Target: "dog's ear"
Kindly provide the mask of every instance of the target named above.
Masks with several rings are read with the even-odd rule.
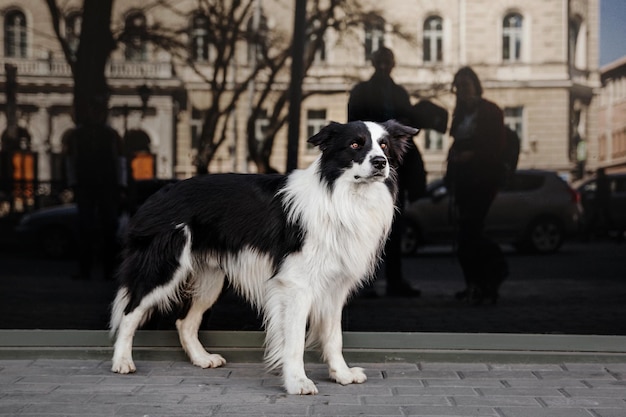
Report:
[[[390,135],[395,138],[404,139],[410,138],[418,133],[419,129],[408,126],[400,123],[394,119],[390,119],[382,124]]]
[[[382,123],[382,125],[393,140],[391,142],[391,157],[399,163],[401,163],[404,155],[408,146],[408,140],[412,140],[412,137],[418,133],[419,129],[404,125],[392,119]]]
[[[324,127],[317,133],[308,139],[308,143],[312,144],[313,146],[317,146],[323,151],[327,148],[330,139],[338,132],[340,127],[343,126],[342,124],[337,122],[332,121]]]

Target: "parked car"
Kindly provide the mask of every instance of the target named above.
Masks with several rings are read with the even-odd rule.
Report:
[[[585,181],[576,188],[581,196],[581,200],[583,208],[583,223],[587,226],[609,228],[608,232],[623,236],[626,229],[626,173],[606,174],[611,194],[609,206],[609,211],[612,222],[611,226],[599,224],[590,225],[595,215],[595,197],[597,186],[597,179],[593,178]],[[601,232],[600,230],[587,230],[588,233]]]
[[[56,258],[65,257],[75,250],[78,239],[78,214],[76,205],[72,203],[66,204],[39,209],[22,216],[16,227],[17,236],[21,244],[25,245],[29,248],[33,248],[50,257]]]
[[[79,240],[78,217],[77,205],[70,203],[36,210],[22,216],[15,229],[16,233],[22,244],[34,249],[49,257],[58,258],[67,257],[74,253]],[[133,202],[124,215],[131,214],[151,195],[167,184],[177,180],[154,179],[137,181],[132,189],[133,197]]]
[[[486,219],[485,233],[498,242],[513,244],[518,250],[539,253],[551,253],[558,250],[566,238],[575,235],[579,232],[582,213],[579,194],[554,172],[545,170],[518,170],[507,186],[500,191],[494,201]],[[442,180],[437,180],[430,183],[427,188],[427,196],[406,206],[404,218],[406,224],[403,242],[403,252],[407,254],[414,253],[420,245],[453,242],[456,236],[456,224],[448,190]]]

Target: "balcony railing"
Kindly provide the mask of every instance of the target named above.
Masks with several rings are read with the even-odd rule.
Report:
[[[111,78],[136,78],[159,79],[167,79],[172,78],[173,74],[172,62],[140,62],[114,61],[107,64],[106,75]]]
[[[61,77],[71,77],[71,71],[69,66],[66,62],[62,61],[39,59],[2,58],[0,58],[0,74],[4,75],[5,71],[5,66],[7,63],[16,67],[18,76],[38,76]]]
[[[107,65],[106,70],[106,74],[108,78],[165,79],[173,78],[172,62],[139,62],[117,61],[110,61]],[[71,77],[71,69],[68,63],[60,60],[5,58],[0,58],[0,75],[5,75],[5,64],[10,64],[16,66],[18,76],[53,77]]]

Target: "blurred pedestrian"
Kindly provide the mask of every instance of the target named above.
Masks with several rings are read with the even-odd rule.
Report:
[[[454,110],[450,133],[454,140],[448,154],[448,162],[445,180],[450,190],[458,218],[457,253],[459,262],[465,278],[466,288],[456,294],[456,298],[469,300],[472,304],[495,303],[498,297],[499,286],[508,274],[508,265],[499,246],[484,235],[485,218],[501,184],[504,173],[501,155],[505,139],[505,131],[502,110],[495,104],[482,97],[483,90],[479,78],[470,67],[463,67],[454,76],[452,89],[456,96],[456,105]]]
[[[608,236],[614,225],[611,212],[611,198],[612,192],[609,178],[607,176],[604,168],[598,168],[596,171],[596,189],[594,195],[593,204],[591,210],[591,216],[586,226],[586,237],[589,239],[596,234],[604,237]]]
[[[358,83],[351,91],[348,104],[348,121],[367,121],[382,122],[392,119],[411,126],[413,113],[408,92],[392,80],[391,73],[395,65],[395,58],[391,49],[382,47],[372,54],[372,64],[374,68],[374,74],[369,80]],[[426,174],[421,154],[413,140],[408,140],[408,149],[401,164],[397,166],[399,187],[398,197],[396,203],[398,210],[395,217],[390,235],[385,247],[384,261],[386,280],[386,294],[390,296],[416,297],[422,294],[420,290],[412,287],[404,278],[402,270],[402,260],[403,210],[406,199],[413,201],[425,194]],[[368,295],[374,295],[373,291]]]
[[[86,280],[92,278],[96,263],[101,262],[104,279],[111,279],[114,273],[119,248],[118,239],[118,224],[122,199],[126,185],[126,167],[121,138],[114,129],[107,125],[108,110],[106,97],[98,96],[89,102],[88,121],[79,125],[69,133],[65,143],[67,180],[69,187],[73,190],[78,212],[79,246],[79,273],[73,278]]]

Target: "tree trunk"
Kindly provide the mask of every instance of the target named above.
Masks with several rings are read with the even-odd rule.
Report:
[[[111,17],[113,0],[84,0],[80,42],[76,57],[76,68],[74,80],[74,120],[76,124],[83,124],[91,121],[92,113],[89,108],[95,101],[108,103],[109,90],[105,73],[106,65],[110,54],[115,47],[115,43],[111,31]]]

